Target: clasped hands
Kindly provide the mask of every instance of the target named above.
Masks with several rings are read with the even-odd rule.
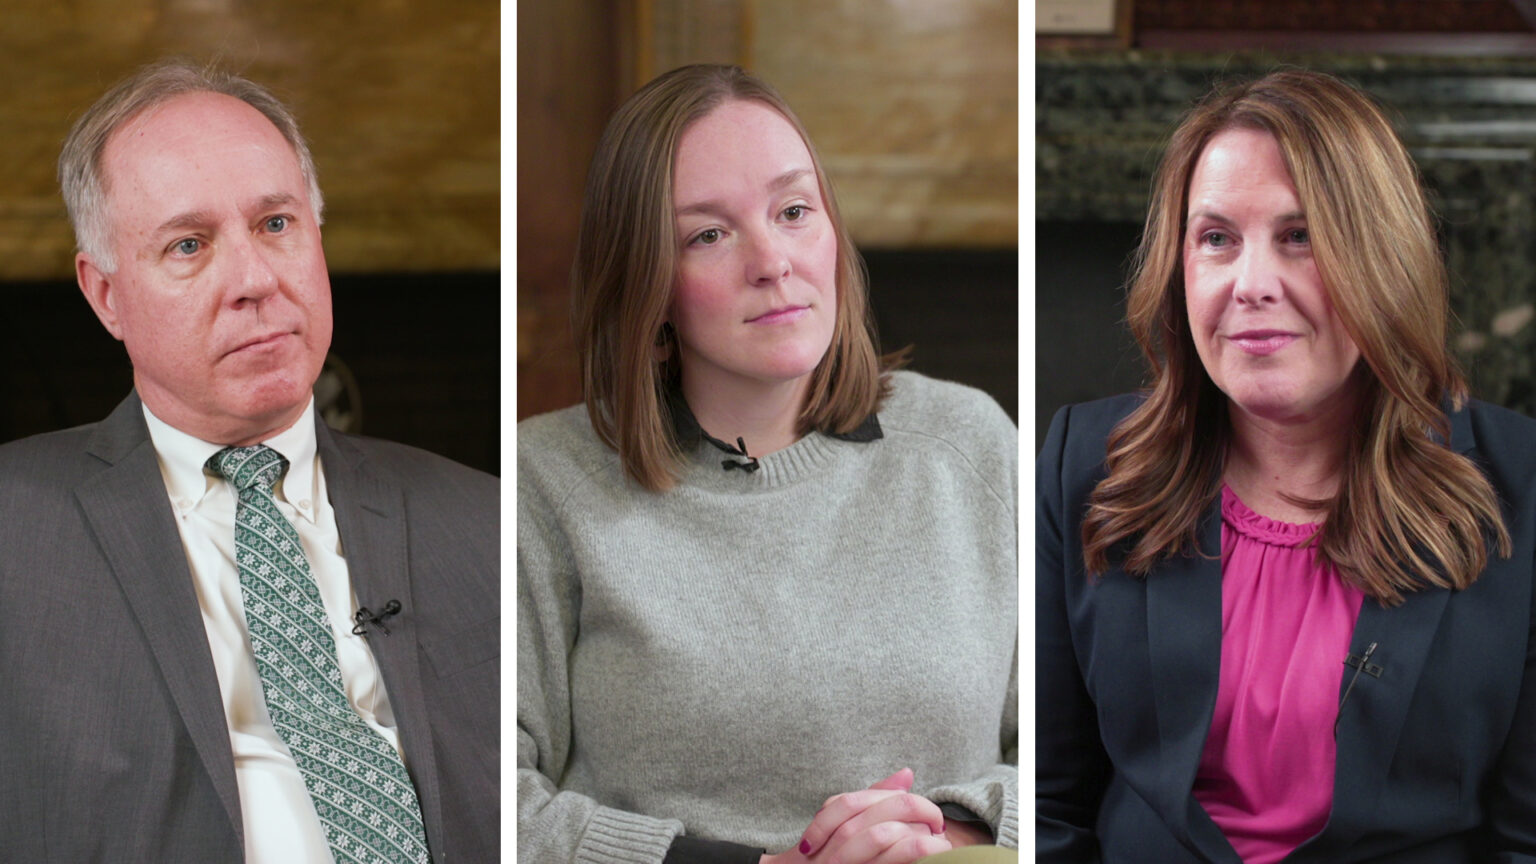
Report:
[[[915,776],[910,769],[904,768],[864,790],[829,797],[807,828],[798,847],[781,853],[761,856],[760,864],[905,864],[955,847],[990,841],[972,828],[956,824],[947,826],[939,807],[928,799],[909,793]]]

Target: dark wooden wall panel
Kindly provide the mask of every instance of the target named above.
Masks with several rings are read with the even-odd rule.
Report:
[[[1530,25],[1509,0],[1313,0],[1304,4],[1263,0],[1134,0],[1134,21],[1137,30],[1268,30],[1442,32],[1505,32],[1530,31]]]
[[[627,93],[619,88],[627,76],[622,67],[621,28],[628,3],[617,0],[570,0],[558,3],[522,3],[518,5],[517,293],[517,415],[519,419],[580,401],[579,376],[569,328],[569,277],[588,163],[608,117]]]

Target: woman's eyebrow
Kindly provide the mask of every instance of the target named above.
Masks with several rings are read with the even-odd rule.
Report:
[[[793,168],[769,181],[766,188],[770,191],[778,191],[801,182],[807,178],[814,178],[815,174],[811,168]],[[693,215],[697,214],[718,215],[724,210],[724,206],[713,198],[703,201],[693,202],[675,209],[675,216]]]
[[[725,207],[717,201],[711,199],[689,204],[675,209],[675,216],[679,216],[699,214],[710,215],[720,215]]]
[[[769,190],[778,190],[795,184],[808,176],[814,176],[814,172],[808,168],[796,168],[785,172],[777,177],[768,184]]]
[[[1185,221],[1190,222],[1202,219],[1216,222],[1227,225],[1235,224],[1232,219],[1216,211],[1207,209],[1202,209],[1190,213]],[[1305,211],[1295,210],[1278,215],[1271,220],[1272,223],[1280,223],[1306,220]]]

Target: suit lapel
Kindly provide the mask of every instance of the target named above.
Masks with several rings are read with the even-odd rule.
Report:
[[[1336,743],[1334,798],[1328,826],[1319,839],[1320,850],[1343,848],[1367,827],[1383,790],[1411,700],[1451,592],[1436,588],[1409,593],[1403,605],[1389,609],[1369,598],[1363,602],[1351,641],[1350,654],[1361,659],[1374,643],[1367,672],[1345,667],[1340,689],[1341,704]]]
[[[1334,795],[1329,823],[1317,841],[1301,848],[1325,856],[1348,845],[1364,831],[1377,808],[1412,699],[1452,592],[1434,587],[1408,593],[1402,605],[1388,608],[1369,598],[1364,599],[1351,639],[1350,654],[1358,659],[1370,652],[1369,664],[1365,671],[1346,665],[1340,686],[1341,704],[1337,726]],[[1475,441],[1466,411],[1450,413],[1451,448],[1465,456],[1475,449]]]
[[[1219,685],[1222,628],[1221,525],[1219,500],[1204,514],[1198,529],[1199,553],[1167,559],[1147,578],[1148,650],[1161,753],[1161,801],[1157,805],[1180,840],[1209,860],[1238,862],[1234,850],[1191,792],[1212,719]]]
[[[86,450],[108,466],[79,486],[74,493],[156,660],[165,684],[225,808],[241,846],[245,841],[228,728],[196,592],[137,396],[129,396],[98,428]]]
[[[352,586],[360,606],[377,611],[391,600],[399,600],[403,610],[385,623],[390,632],[370,631],[367,640],[382,673],[408,769],[420,800],[429,846],[439,855],[443,826],[440,789],[431,729],[422,686],[415,613],[408,561],[408,539],[403,491],[395,480],[375,470],[359,450],[320,423],[317,416],[317,444]]]

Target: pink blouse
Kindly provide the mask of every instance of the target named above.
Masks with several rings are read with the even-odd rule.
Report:
[[[1313,547],[1303,545],[1319,526],[1277,522],[1250,510],[1224,485],[1222,492],[1222,638],[1219,686],[1212,724],[1204,746],[1193,793],[1247,864],[1272,864],[1324,828],[1331,808],[1335,762],[1334,726],[1344,665],[1363,594],[1341,581],[1334,566],[1318,563]]]

